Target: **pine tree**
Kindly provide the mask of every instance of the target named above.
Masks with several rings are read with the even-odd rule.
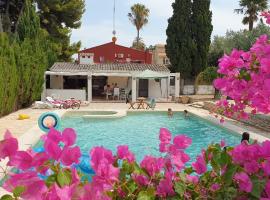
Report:
[[[41,26],[43,28],[50,34],[51,40],[54,44],[54,51],[58,53],[58,61],[71,61],[71,56],[75,53],[77,53],[80,48],[80,42],[74,43],[75,44],[70,44],[71,29],[75,29],[81,27],[81,17],[85,10],[85,5],[84,0],[64,0],[66,1],[58,0],[36,0],[39,9],[38,14],[40,18]]]
[[[192,71],[192,59],[194,52],[195,45],[192,38],[191,29],[191,25],[192,5],[191,0],[177,0],[172,4],[173,10],[173,16],[168,20],[167,37],[166,53],[169,58],[172,65],[172,71],[180,72],[183,77],[188,78],[193,77],[194,73]]]
[[[207,67],[207,60],[209,49],[209,48],[211,41],[211,34],[213,29],[212,22],[212,13],[210,10],[210,0],[193,0],[192,9],[192,32],[193,40],[196,45],[195,52],[193,59],[192,65],[193,69],[193,72],[196,76]]]

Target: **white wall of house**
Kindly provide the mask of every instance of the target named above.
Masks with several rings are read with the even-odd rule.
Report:
[[[194,85],[184,85],[183,90],[183,94],[186,95],[193,95],[195,91],[195,89]]]
[[[211,85],[199,85],[197,88],[196,94],[201,95],[211,95],[215,94],[215,90],[213,86]]]
[[[55,98],[58,99],[63,100],[67,99],[74,98],[78,100],[85,101],[86,99],[86,92],[85,90],[81,90],[77,89],[76,90],[70,89],[47,89],[46,92],[46,96],[50,96]]]
[[[152,79],[150,79],[149,82],[149,89],[148,87],[149,93],[149,97],[154,98],[167,98],[167,79],[160,79],[158,82]]]
[[[63,89],[63,76],[59,75],[51,75],[50,78],[50,85],[51,89]]]
[[[80,64],[94,64],[94,54],[90,53],[82,53],[80,54],[79,55],[79,60]]]

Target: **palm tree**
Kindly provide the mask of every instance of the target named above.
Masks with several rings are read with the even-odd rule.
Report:
[[[140,37],[140,31],[144,25],[146,25],[148,23],[148,19],[150,10],[149,9],[144,6],[146,5],[141,4],[137,3],[139,4],[134,4],[131,8],[131,12],[129,13],[128,14],[129,19],[134,26],[136,27],[137,31],[137,44],[139,47]]]
[[[249,30],[250,32],[253,28],[254,24],[258,19],[259,12],[266,10],[268,8],[268,4],[267,0],[240,0],[239,4],[240,6],[240,8],[239,9],[235,9],[235,12],[239,14],[244,14],[245,16],[243,19],[242,23],[245,25],[249,24]]]

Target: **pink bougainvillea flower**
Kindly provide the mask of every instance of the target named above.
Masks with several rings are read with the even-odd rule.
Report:
[[[46,192],[47,190],[47,188],[44,181],[40,180],[36,172],[31,171],[29,172],[28,172],[12,175],[11,176],[4,184],[3,186],[7,191],[12,192],[14,188],[18,186],[22,186],[25,187],[25,191],[23,192],[21,197],[24,199],[31,200],[42,200],[42,194]]]
[[[177,148],[181,149],[185,149],[191,145],[192,141],[192,139],[184,135],[179,135],[175,137],[173,141],[173,143]]]
[[[248,175],[244,172],[239,172],[241,173],[236,173],[234,177],[234,178],[238,184],[240,189],[241,190],[247,192],[251,192],[252,190],[252,183]]]
[[[72,199],[74,193],[76,188],[75,189],[75,185],[67,186],[63,186],[61,189],[56,183],[50,188],[49,195],[48,197],[47,195],[47,199],[49,200],[53,199],[58,200],[68,200]]]
[[[171,163],[176,167],[176,169],[180,170],[184,168],[186,162],[187,163],[190,159],[190,157],[182,151],[180,150],[172,152],[170,154]]]
[[[130,152],[128,146],[126,145],[121,145],[123,146],[118,146],[117,149],[117,154],[120,159],[125,159],[130,163],[135,161],[135,157],[133,153]]]
[[[64,147],[64,148],[61,154],[61,158],[60,159],[62,163],[66,166],[69,166],[73,164],[74,163],[78,164],[79,162],[80,156],[81,158],[81,153],[80,148],[76,146],[77,147]]]
[[[226,146],[226,144],[225,140],[221,140],[220,145],[222,148]]]
[[[8,164],[9,166],[13,166],[17,168],[22,170],[26,170],[32,167],[32,163],[33,159],[31,155],[28,152],[24,151],[18,151],[14,154],[16,155],[11,156],[9,161]]]
[[[212,184],[210,189],[213,191],[216,191],[220,189],[221,188],[220,184],[216,183],[215,183],[213,184]]]
[[[132,177],[134,181],[138,184],[142,186],[147,186],[148,185],[150,181],[149,180],[146,176],[143,175],[133,174]]]
[[[244,164],[244,168],[246,172],[250,174],[253,173],[257,173],[259,171],[260,167],[259,163],[257,161],[253,160],[245,163]]]
[[[0,160],[5,158],[8,157],[12,156],[17,152],[18,148],[18,143],[17,139],[13,137],[9,131],[7,129],[6,133],[5,131],[4,140],[0,141]]]
[[[160,143],[159,146],[159,151],[162,153],[164,153],[168,151],[168,144],[166,143]]]
[[[172,138],[171,133],[168,129],[164,128],[160,128],[160,132],[159,137],[161,143],[169,144],[170,143]]]
[[[62,139],[62,137],[61,132],[60,132],[53,128],[51,128],[47,134],[45,138],[45,140],[49,140],[53,142],[58,144]]]
[[[63,143],[67,146],[71,146],[75,144],[76,138],[76,134],[74,129],[70,128],[66,128],[62,133],[62,139]]]
[[[265,186],[265,191],[268,198],[270,198],[270,181],[269,179]]]
[[[267,159],[267,160],[262,163],[262,168],[264,171],[265,175],[270,176],[270,158]]]
[[[175,195],[175,194],[172,181],[170,178],[166,178],[160,181],[158,186],[157,189],[157,195],[161,197],[167,197]]]
[[[149,174],[150,176],[154,176],[157,173],[159,173],[164,165],[164,162],[163,158],[157,158],[150,156],[145,156],[140,165],[141,165],[141,167],[145,169]]]
[[[97,170],[100,163],[101,162],[105,162],[102,160],[105,160],[106,161],[108,165],[114,163],[115,159],[113,156],[112,151],[108,150],[103,147],[94,147],[90,152],[91,161],[91,165],[92,167],[95,171]]]
[[[205,161],[203,157],[204,156],[199,155],[201,156],[197,156],[196,162],[192,163],[192,166],[197,174],[202,174],[206,172],[207,170],[206,162]]]
[[[187,175],[186,177],[187,181],[196,185],[197,183],[198,185],[199,180],[198,176]]]
[[[58,161],[61,155],[62,150],[60,146],[58,145],[59,144],[50,140],[46,140],[44,144],[44,148],[47,153],[50,157],[51,158],[57,161]]]

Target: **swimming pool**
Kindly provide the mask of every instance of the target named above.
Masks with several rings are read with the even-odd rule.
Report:
[[[130,149],[135,155],[138,160],[142,160],[145,155],[149,155],[160,156],[159,149],[159,129],[162,127],[166,127],[171,131],[173,135],[184,134],[192,138],[193,141],[191,146],[186,151],[191,157],[193,161],[201,151],[201,149],[207,147],[207,145],[213,142],[217,143],[224,139],[227,145],[234,145],[238,144],[241,137],[221,127],[212,124],[202,119],[195,116],[190,116],[187,120],[181,112],[174,113],[174,117],[170,118],[167,116],[167,112],[128,112],[126,117],[111,119],[85,119],[80,115],[73,115],[66,114],[62,119],[62,129],[69,127],[71,127],[75,129],[77,133],[77,145],[80,146],[83,153],[88,154],[90,149],[96,146],[103,146],[115,152],[118,145],[128,145]]]

